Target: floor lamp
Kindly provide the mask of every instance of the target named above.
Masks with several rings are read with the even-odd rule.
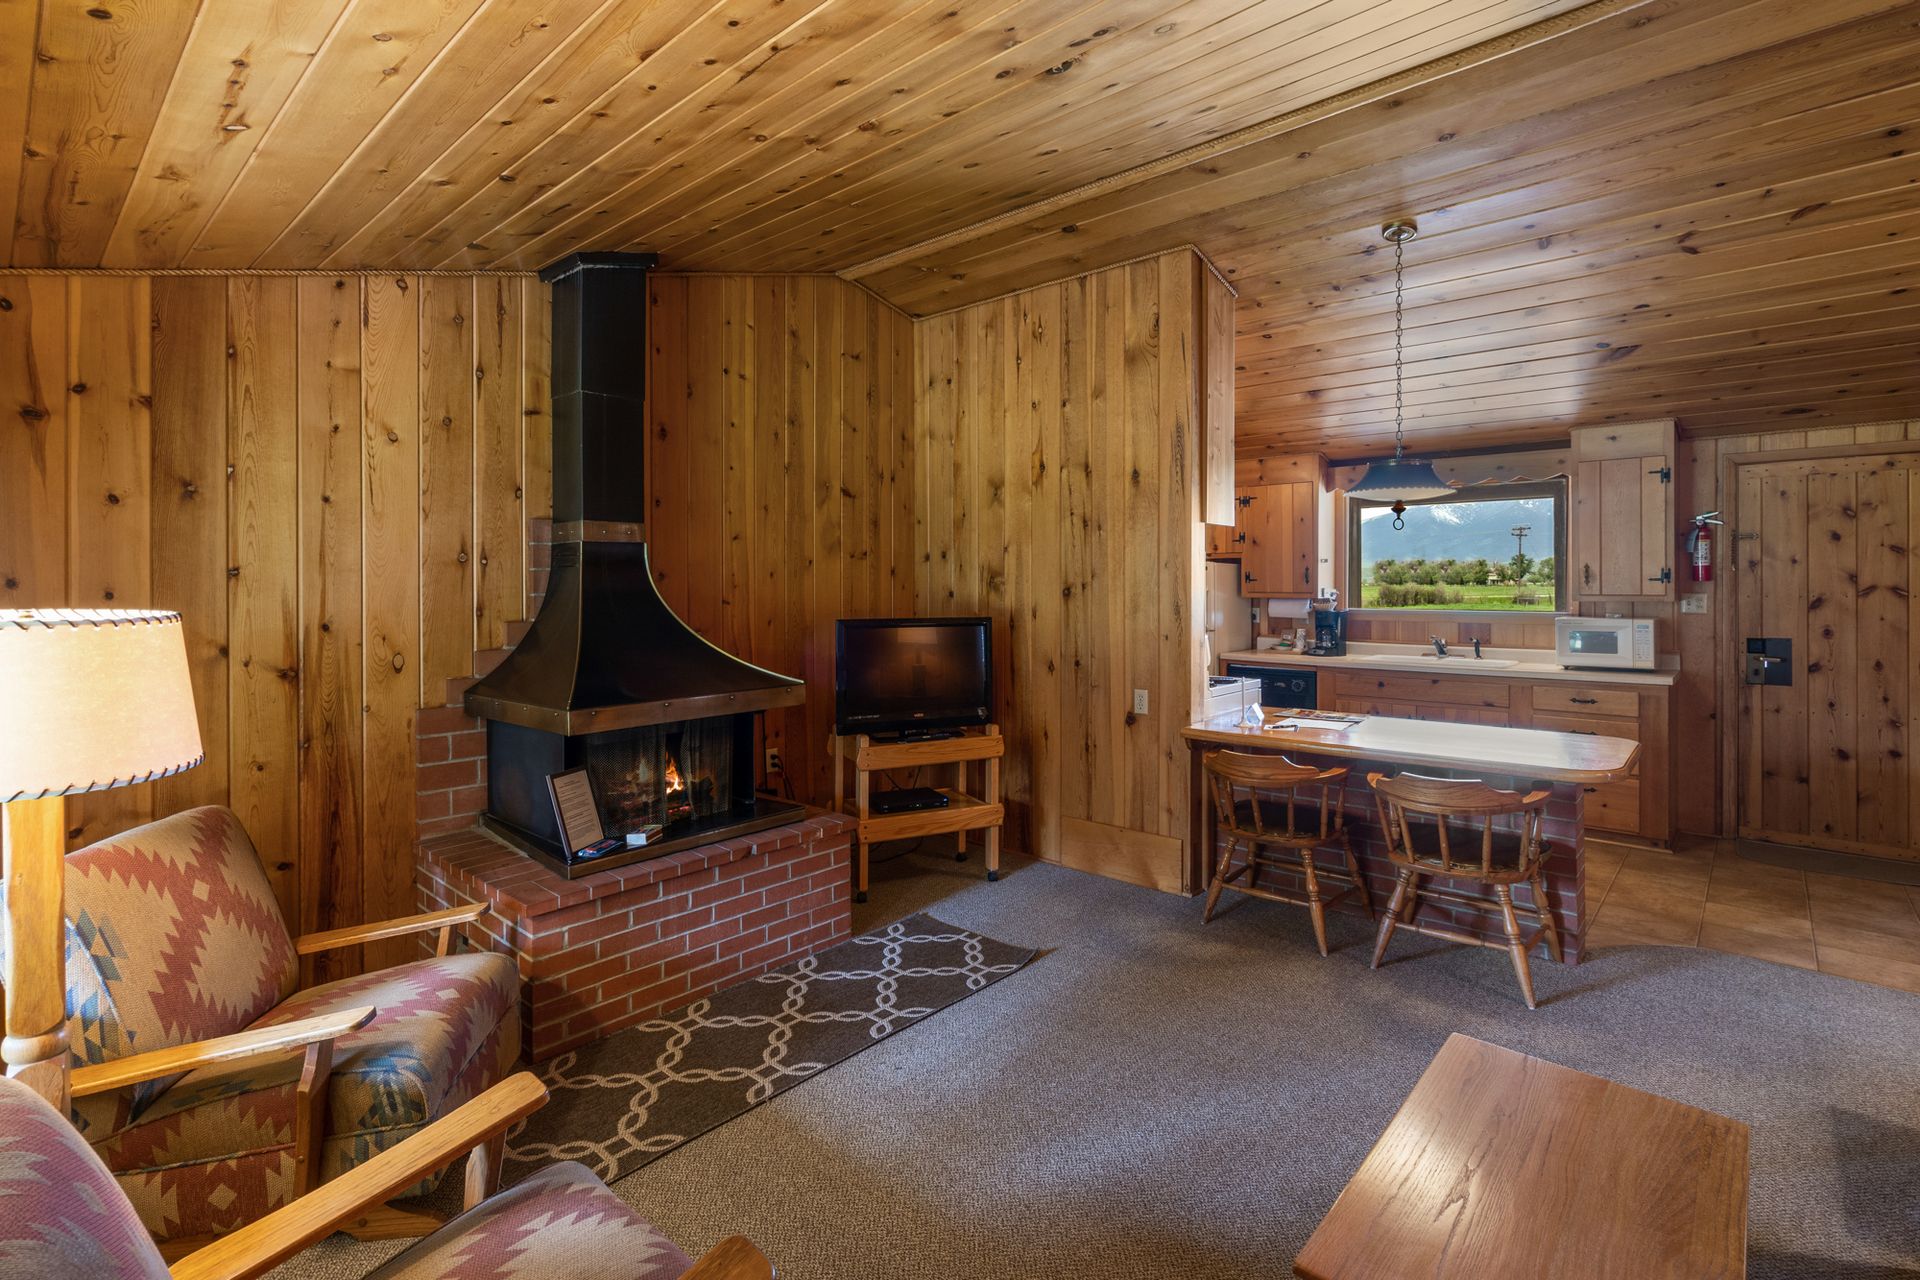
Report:
[[[105,610],[0,610],[0,846],[4,851],[5,929],[4,943],[5,1033],[0,1049],[7,1075],[20,1079],[66,1113],[68,1060],[64,971],[65,796],[144,782],[191,768],[203,759],[179,614],[169,612]]]

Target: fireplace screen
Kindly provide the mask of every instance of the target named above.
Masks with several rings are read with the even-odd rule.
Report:
[[[671,833],[676,826],[727,813],[734,806],[735,727],[730,718],[712,718],[587,736],[583,741],[584,761],[597,796],[608,835],[617,837],[656,824]]]

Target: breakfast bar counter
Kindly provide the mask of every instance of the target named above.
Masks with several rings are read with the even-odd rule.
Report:
[[[1551,847],[1544,864],[1545,884],[1570,964],[1582,958],[1585,922],[1583,800],[1587,788],[1627,777],[1640,749],[1632,740],[1587,734],[1371,716],[1318,719],[1328,713],[1291,713],[1267,708],[1264,728],[1244,727],[1236,710],[1195,722],[1182,731],[1190,749],[1191,822],[1189,887],[1198,892],[1210,881],[1218,844],[1201,766],[1205,752],[1219,748],[1282,753],[1298,763],[1348,768],[1340,799],[1350,836],[1377,908],[1387,903],[1395,879],[1367,773],[1408,771],[1430,776],[1478,778],[1507,791],[1550,791],[1543,831]],[[1478,936],[1499,938],[1499,924],[1488,911],[1436,904],[1421,910],[1445,914],[1448,927]],[[1360,912],[1359,904],[1349,901],[1339,907]]]

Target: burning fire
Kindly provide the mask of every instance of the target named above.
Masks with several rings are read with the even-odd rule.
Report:
[[[685,784],[673,760],[669,756],[665,772],[665,790],[668,795],[685,790]]]

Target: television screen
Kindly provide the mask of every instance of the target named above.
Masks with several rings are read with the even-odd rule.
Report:
[[[990,619],[984,618],[840,620],[838,624],[836,672],[836,723],[841,733],[882,733],[953,728],[990,723],[992,714]]]

